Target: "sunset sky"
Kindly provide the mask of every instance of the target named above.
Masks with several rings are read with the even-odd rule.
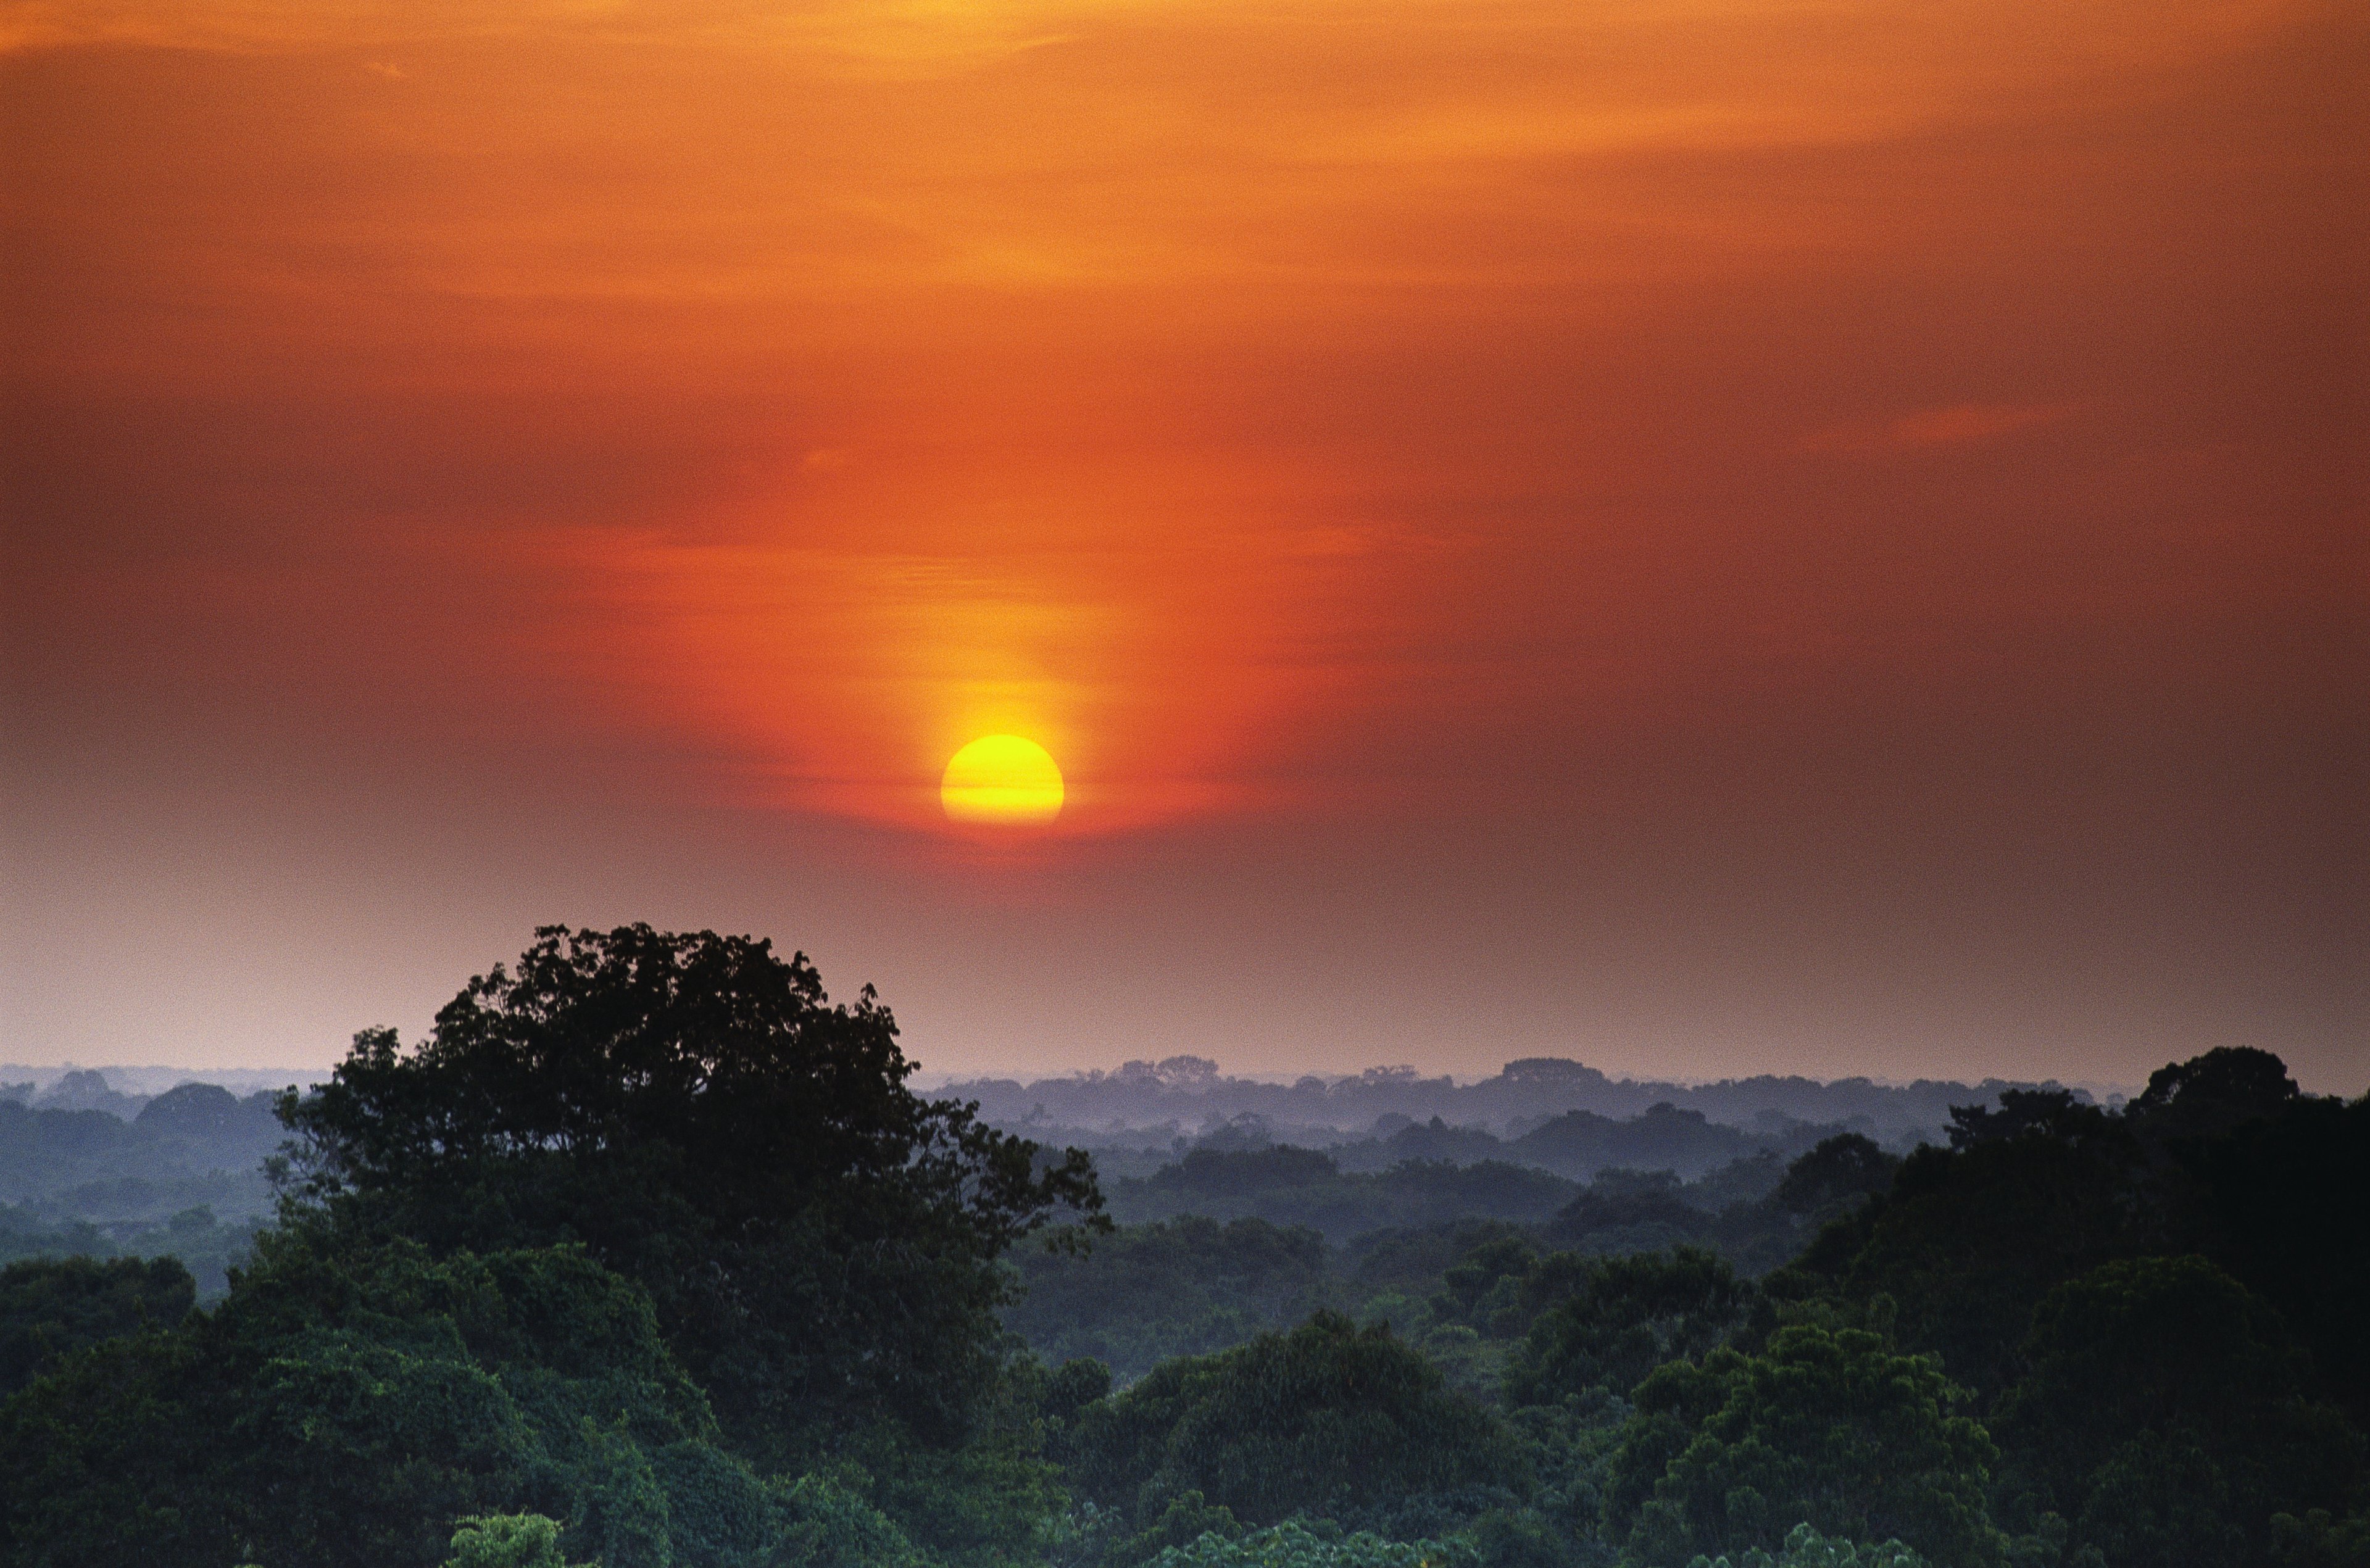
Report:
[[[2014,1075],[2123,1082],[2215,1044],[2267,1046],[2319,1090],[2370,1087],[2369,11],[2346,0],[10,0],[0,4],[0,156],[6,171],[0,1060],[320,1067],[367,1024],[405,1030],[544,922],[720,927],[809,951],[836,993],[876,982],[929,1070],[1057,1070],[1190,1050],[1261,1074],[1403,1062],[1467,1074],[1547,1053],[1630,1074]],[[1049,827],[949,822],[939,773],[967,740],[1028,737],[1059,761],[1066,797]]]

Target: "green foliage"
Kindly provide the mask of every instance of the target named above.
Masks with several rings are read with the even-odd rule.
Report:
[[[2269,1302],[2309,1351],[2326,1391],[2359,1425],[2370,1425],[2370,1335],[2362,1332],[2363,1305],[2370,1296],[2370,1095],[2347,1102],[2318,1097],[2283,1100],[2275,1112],[2241,1120],[2220,1138],[2185,1139],[2172,1147],[2180,1175],[2177,1213],[2188,1242]]]
[[[86,1257],[17,1263],[0,1270],[0,1396],[25,1386],[39,1372],[85,1346],[146,1329],[168,1328],[180,1321],[195,1301],[195,1286],[188,1271],[172,1259],[97,1261]]]
[[[2356,1420],[2370,1418],[2370,1338],[2356,1332],[2357,1302],[2370,1293],[2370,1251],[2341,1240],[2370,1232],[2370,1104],[2299,1096],[2277,1058],[2260,1051],[2225,1048],[2161,1070],[2125,1116],[2114,1116],[2062,1091],[2008,1091],[1997,1108],[1961,1107],[1953,1112],[1952,1150],[1921,1149],[1902,1165],[1888,1193],[1818,1237],[1780,1292],[1832,1290],[1863,1302],[1890,1298],[1904,1345],[1942,1355],[1951,1372],[1991,1398],[2014,1380],[2017,1351],[2042,1299],[2053,1288],[2118,1258],[2196,1252],[2207,1256],[2282,1311]]]
[[[888,1422],[929,1445],[959,1444],[997,1377],[998,1253],[1066,1207],[1091,1212],[1099,1203],[1083,1154],[1039,1168],[1036,1146],[987,1128],[964,1106],[914,1096],[892,1016],[866,991],[854,1005],[832,1005],[805,957],[778,958],[766,942],[632,927],[604,933],[546,929],[516,966],[476,979],[439,1013],[429,1039],[407,1055],[389,1030],[363,1034],[330,1084],[282,1111],[300,1140],[295,1190],[323,1205],[343,1234],[412,1238],[441,1253],[576,1242],[650,1292],[670,1346],[713,1397],[730,1438],[770,1467],[790,1467],[841,1437]]]
[[[2024,1532],[2064,1529],[2072,1557],[2105,1564],[2256,1562],[2272,1550],[2272,1516],[2335,1512],[2364,1481],[2360,1420],[2370,1413],[2370,1337],[2360,1333],[2361,1303],[2370,1291],[2370,1102],[2304,1097],[2268,1052],[2225,1049],[2167,1067],[2122,1116],[2043,1091],[2008,1093],[1997,1109],[1956,1112],[1952,1150],[1922,1150],[1904,1163],[1889,1193],[1824,1230],[1799,1265],[1766,1282],[1781,1318],[1883,1324],[1910,1349],[1931,1352],[1988,1400],[2008,1459],[1994,1502],[1999,1519]]]
[[[1703,1173],[1757,1151],[1758,1141],[1738,1127],[1709,1121],[1703,1112],[1662,1102],[1630,1118],[1619,1121],[1587,1110],[1570,1110],[1524,1134],[1507,1146],[1511,1153],[1567,1175],[1586,1181],[1608,1170],[1650,1168]]]
[[[2370,1516],[2358,1512],[2340,1517],[2326,1510],[2315,1508],[2301,1517],[2285,1514],[2275,1515],[2271,1521],[2274,1560],[2285,1568],[2370,1568]]]
[[[1605,1255],[1665,1249],[1708,1240],[1716,1228],[1716,1216],[1690,1200],[1674,1172],[1605,1171],[1543,1228],[1542,1238],[1557,1248],[1583,1253]]]
[[[1133,1223],[1194,1215],[1227,1219],[1257,1217],[1278,1226],[1313,1229],[1337,1243],[1379,1229],[1444,1223],[1474,1216],[1537,1222],[1554,1214],[1577,1190],[1569,1179],[1529,1166],[1492,1161],[1467,1164],[1411,1159],[1374,1173],[1343,1173],[1331,1153],[1284,1146],[1244,1150],[1198,1147],[1147,1178],[1125,1178],[1114,1184],[1110,1196],[1113,1215]]]
[[[2005,1542],[1989,1520],[1983,1491],[1996,1453],[1983,1427],[1953,1409],[1967,1397],[1929,1358],[1896,1355],[1873,1333],[1799,1325],[1779,1330],[1760,1356],[1719,1349],[1699,1363],[1675,1362],[1658,1369],[1636,1391],[1637,1411],[1615,1462],[1606,1521],[1632,1562],[1681,1562],[1698,1553],[1741,1552],[1769,1540],[1788,1517],[1855,1540],[1904,1539],[1945,1568],[1998,1562]]]
[[[443,1562],[454,1519],[536,1511],[560,1521],[565,1552],[615,1568],[652,1568],[673,1562],[757,1568],[797,1536],[800,1508],[718,1448],[706,1401],[668,1354],[646,1294],[575,1247],[433,1258],[410,1243],[329,1253],[298,1235],[271,1238],[223,1307],[174,1331],[106,1341],[77,1355],[0,1408],[0,1556],[27,1568],[124,1561],[200,1568],[237,1561],[382,1568]]]
[[[1501,1234],[1478,1242],[1442,1273],[1440,1288],[1428,1302],[1428,1319],[1434,1324],[1458,1324],[1488,1338],[1512,1338],[1536,1310],[1536,1303],[1524,1300],[1523,1287],[1531,1280],[1538,1262],[1537,1250],[1526,1237]]]
[[[1330,1281],[1323,1236],[1306,1228],[1280,1229],[1260,1219],[1220,1221],[1194,1217],[1121,1229],[1083,1253],[1022,1247],[1012,1257],[1025,1294],[1004,1313],[1004,1322],[1046,1360],[1098,1359],[1123,1378],[1139,1377],[1164,1359],[1220,1350],[1298,1321],[1325,1300]]]
[[[1059,1448],[1076,1484],[1098,1505],[1140,1520],[1156,1517],[1189,1489],[1252,1525],[1274,1524],[1295,1513],[1340,1514],[1399,1506],[1415,1495],[1523,1483],[1517,1448],[1501,1417],[1446,1387],[1437,1369],[1383,1326],[1363,1330],[1339,1314],[1321,1312],[1288,1334],[1269,1334],[1223,1355],[1168,1362],[1132,1388],[1082,1412]]]
[[[76,1219],[52,1222],[33,1207],[0,1204],[0,1264],[24,1260],[42,1260],[78,1256],[102,1259],[116,1256],[119,1251],[111,1237],[86,1219]]]
[[[1051,1420],[1066,1421],[1085,1406],[1109,1395],[1112,1385],[1111,1370],[1102,1363],[1087,1358],[1074,1358],[1064,1362],[1048,1375],[1036,1397],[1041,1412]]]
[[[870,1479],[864,1494],[931,1559],[961,1568],[1011,1568],[1041,1561],[1069,1500],[1057,1469],[1041,1454],[1035,1426],[1008,1406],[984,1421],[967,1442],[955,1448],[912,1445],[891,1429],[880,1429],[848,1447],[863,1455]]]
[[[176,1212],[163,1226],[144,1229],[126,1239],[124,1250],[145,1257],[169,1257],[184,1265],[194,1278],[200,1301],[217,1300],[228,1288],[230,1272],[246,1262],[261,1224],[252,1219],[231,1223],[219,1222],[209,1206],[200,1205]]]
[[[449,1542],[453,1555],[442,1568],[567,1568],[558,1548],[559,1524],[547,1516],[535,1514],[485,1516],[463,1519]]]
[[[1394,1290],[1370,1297],[1360,1310],[1365,1321],[1403,1324],[1406,1337],[1437,1365],[1454,1386],[1484,1398],[1493,1397],[1503,1379],[1506,1351],[1540,1306],[1526,1291],[1541,1263],[1531,1237],[1507,1228],[1479,1231],[1476,1242],[1439,1273],[1436,1288],[1421,1302],[1407,1299],[1403,1291]]]
[[[768,1567],[791,1568],[916,1568],[923,1560],[903,1530],[874,1507],[841,1476],[826,1471],[803,1476],[778,1495],[787,1524],[787,1539]]]
[[[1970,1138],[1959,1151],[1923,1147],[1904,1161],[1888,1193],[1824,1230],[1798,1266],[1815,1285],[1864,1302],[1884,1296],[1894,1305],[1899,1338],[1910,1348],[1939,1354],[1951,1372],[1988,1398],[2006,1387],[2036,1305],[2053,1286],[2134,1249],[2133,1185],[2145,1170],[2143,1150],[2123,1126],[2071,1102],[2067,1117],[2022,1125],[2017,1132]],[[1801,1281],[1777,1281],[1781,1295],[1799,1289]]]
[[[1386,1296],[1421,1306],[1432,1293],[1444,1287],[1446,1270],[1471,1258],[1479,1249],[1511,1240],[1524,1254],[1536,1249],[1530,1230],[1501,1220],[1468,1219],[1424,1227],[1396,1227],[1367,1234],[1343,1250],[1352,1295],[1370,1299]]]
[[[1441,1287],[1419,1310],[1408,1314],[1409,1340],[1434,1359],[1458,1386],[1504,1399],[1511,1407],[1553,1402],[1600,1389],[1622,1396],[1659,1363],[1677,1356],[1701,1354],[1739,1327],[1759,1300],[1754,1286],[1738,1278],[1728,1262],[1701,1248],[1599,1257],[1567,1252],[1539,1253],[1526,1237],[1503,1233],[1487,1235],[1442,1274]],[[1370,1299],[1364,1310],[1372,1316],[1382,1302]]]
[[[1593,1568],[1610,1561],[1609,1556],[1586,1530],[1584,1522],[1572,1518],[1563,1505],[1567,1500],[1552,1493],[1542,1493],[1536,1505],[1490,1507],[1452,1539],[1470,1542],[1481,1568]]]
[[[1742,1273],[1757,1276],[1791,1261],[1818,1225],[1849,1215],[1867,1196],[1884,1190],[1899,1162],[1859,1134],[1845,1133],[1827,1139],[1787,1165],[1768,1151],[1737,1160],[1695,1182],[1682,1184],[1672,1172],[1605,1171],[1541,1231],[1542,1240],[1559,1249],[1593,1255],[1612,1255],[1695,1246],[1720,1252]]]
[[[1848,1132],[1824,1140],[1789,1165],[1771,1196],[1777,1207],[1797,1216],[1831,1217],[1857,1202],[1887,1190],[1902,1162],[1862,1135]]]
[[[1732,1559],[1725,1555],[1715,1558],[1697,1555],[1688,1568],[1927,1568],[1927,1559],[1895,1539],[1878,1544],[1856,1544],[1846,1539],[1822,1535],[1807,1523],[1796,1525],[1776,1554],[1755,1547]]]
[[[2074,1092],[2059,1088],[2004,1090],[1994,1107],[1978,1104],[1951,1107],[1949,1137],[1950,1148],[1962,1150],[2029,1138],[2041,1138],[2065,1143],[2077,1143],[2096,1138],[2114,1127],[2113,1119],[2103,1108],[2078,1099]]]
[[[1726,1261],[1700,1250],[1681,1248],[1672,1253],[1587,1260],[1569,1296],[1536,1316],[1506,1376],[1506,1402],[1514,1405],[1548,1403],[1600,1387],[1625,1397],[1657,1367],[1678,1358],[1701,1356],[1718,1345],[1743,1321],[1754,1298],[1751,1285],[1737,1278]]]
[[[2178,1428],[2169,1432],[2144,1431],[2111,1452],[2101,1465],[2088,1475],[2084,1505],[2073,1521],[2075,1536],[2111,1567],[2179,1563],[2184,1568],[2232,1568],[2249,1560],[2247,1538],[2226,1476],[2192,1432]]]
[[[1090,1501],[1080,1512],[1083,1557],[1116,1568],[1133,1568],[1152,1562],[1169,1550],[1194,1545],[1207,1537],[1231,1540],[1244,1534],[1244,1528],[1228,1508],[1209,1504],[1199,1491],[1190,1489],[1168,1499],[1166,1507],[1142,1528],[1130,1534],[1124,1530],[1124,1515],[1097,1509]]]
[[[2022,1356],[2030,1369],[2000,1402],[1992,1424],[2021,1480],[2043,1507],[2075,1520],[2075,1543],[2097,1546],[2111,1563],[2159,1561],[2169,1552],[2197,1565],[2257,1560],[2266,1547],[2270,1515],[2340,1505],[2363,1459],[2363,1444],[2336,1410],[2307,1401],[2309,1363],[2269,1307],[2206,1259],[2192,1257],[2121,1260],[2060,1287],[2042,1302]]]
[[[102,1109],[33,1108],[0,1098],[0,1189],[18,1201],[0,1206],[0,1260],[76,1257],[176,1257],[194,1277],[200,1300],[217,1299],[227,1287],[227,1270],[242,1261],[259,1220],[272,1208],[272,1194],[260,1164],[282,1135],[267,1093],[239,1099],[218,1086],[188,1082],[152,1099],[129,1122]],[[99,1093],[122,1101],[101,1082]]]
[[[1478,1568],[1478,1558],[1471,1545],[1453,1539],[1405,1542],[1383,1539],[1369,1532],[1344,1533],[1316,1528],[1294,1518],[1269,1528],[1232,1538],[1214,1532],[1204,1534],[1189,1545],[1169,1547],[1156,1559],[1159,1568]]]

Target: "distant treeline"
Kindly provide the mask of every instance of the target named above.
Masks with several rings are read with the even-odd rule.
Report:
[[[18,1100],[0,1100],[0,1260],[34,1255],[174,1255],[188,1265],[208,1296],[226,1288],[226,1268],[244,1254],[249,1238],[274,1201],[261,1164],[285,1136],[268,1092],[239,1098],[217,1084],[188,1083],[142,1101],[129,1121],[109,1109],[29,1108]]]
[[[1490,1343],[1442,1328],[1473,1323],[1474,1299],[1445,1305],[1464,1276],[1549,1253],[1594,1257],[1695,1247],[1717,1253],[1742,1276],[1758,1276],[1794,1259],[1821,1225],[1888,1185],[1900,1162],[1862,1136],[1838,1134],[1790,1162],[1763,1151],[1689,1183],[1668,1172],[1610,1171],[1585,1185],[1518,1166],[1409,1162],[1375,1175],[1342,1174],[1326,1156],[1294,1149],[1194,1151],[1148,1182],[1123,1179],[1111,1193],[1111,1214],[1126,1223],[1087,1253],[1022,1250],[1012,1258],[1024,1291],[1005,1320],[1046,1361],[1091,1356],[1128,1380],[1177,1356],[1211,1354],[1330,1309],[1415,1336],[1467,1387],[1494,1388],[1505,1333]]]
[[[242,1099],[262,1092],[311,1088],[327,1075],[306,1070],[198,1069],[167,1066],[41,1067],[0,1063],[0,1100],[14,1100],[38,1109],[105,1110],[127,1121],[134,1117],[149,1100],[191,1082],[218,1085]]]
[[[1269,1162],[1279,1174],[1294,1170],[1312,1178],[1320,1170],[1376,1173],[1412,1162],[1457,1166],[1490,1163],[1518,1166],[1583,1183],[1608,1170],[1661,1170],[1691,1179],[1741,1160],[1767,1154],[1782,1162],[1845,1131],[1873,1137],[1877,1129],[1865,1118],[1825,1124],[1803,1123],[1779,1114],[1765,1114],[1750,1129],[1708,1120],[1702,1112],[1657,1104],[1639,1115],[1617,1118],[1582,1110],[1545,1118],[1516,1138],[1503,1139],[1479,1127],[1451,1127],[1439,1117],[1312,1150],[1274,1140],[1264,1126],[1228,1125],[1198,1138],[1140,1152],[1108,1144],[1098,1150],[1098,1165],[1115,1180],[1115,1211],[1130,1218],[1140,1207],[1126,1177],[1146,1177],[1145,1198],[1157,1204],[1157,1192],[1191,1189],[1197,1181],[1191,1168],[1195,1158],[1211,1153],[1284,1149]]]
[[[1944,1127],[1953,1105],[1996,1103],[2004,1091],[2062,1087],[1989,1079],[1974,1083],[1927,1080],[1884,1086],[1861,1076],[1824,1082],[1801,1077],[1764,1075],[1702,1085],[1614,1078],[1572,1059],[1547,1057],[1512,1061],[1492,1078],[1459,1085],[1446,1075],[1426,1078],[1409,1068],[1375,1068],[1349,1077],[1305,1076],[1288,1084],[1225,1076],[1209,1059],[1179,1055],[1157,1062],[1133,1060],[1118,1069],[1023,1082],[1008,1079],[957,1080],[934,1093],[946,1098],[977,1102],[983,1118],[1041,1139],[1095,1144],[1119,1138],[1191,1136],[1248,1119],[1279,1141],[1329,1143],[1343,1133],[1383,1138],[1436,1117],[1454,1127],[1485,1127],[1514,1139],[1571,1110],[1628,1119],[1664,1104],[1731,1126],[1854,1125],[1886,1142]]]
[[[1103,1187],[1112,1218],[1129,1225],[1194,1215],[1211,1219],[1254,1219],[1316,1231],[1338,1245],[1379,1231],[1470,1219],[1507,1219],[1531,1226],[1587,1214],[1590,1227],[1650,1223],[1658,1229],[1635,1240],[1635,1248],[1702,1239],[1704,1216],[1768,1196],[1785,1176],[1785,1155],[1759,1148],[1687,1183],[1669,1164],[1657,1168],[1594,1168],[1593,1185],[1503,1161],[1478,1161],[1470,1166],[1417,1157],[1377,1171],[1342,1170],[1330,1152],[1283,1146],[1271,1149],[1197,1149],[1146,1177],[1121,1177]],[[1887,1158],[1870,1139],[1848,1132],[1827,1139],[1868,1150],[1870,1158]]]
[[[1095,1160],[1112,1218],[1127,1224],[1187,1215],[1310,1229],[1338,1248],[1373,1233],[1482,1219],[1540,1225],[1565,1215],[1569,1243],[1581,1244],[1570,1217],[1593,1209],[1604,1252],[1711,1240],[1717,1214],[1737,1202],[1763,1197],[1779,1182],[1786,1161],[1847,1129],[1766,1116],[1754,1131],[1709,1121],[1700,1112],[1659,1105],[1624,1120],[1571,1111],[1512,1139],[1433,1120],[1319,1150],[1267,1143],[1263,1131],[1235,1124],[1197,1141],[1184,1152],[1099,1150]],[[0,1101],[0,1258],[37,1255],[176,1255],[191,1268],[205,1297],[216,1295],[273,1199],[260,1165],[285,1136],[265,1092],[238,1098],[214,1085],[187,1083],[147,1100],[127,1122],[109,1109],[31,1108]],[[1730,1250],[1745,1267],[1771,1267],[1794,1240],[1784,1228],[1757,1242],[1732,1236]],[[98,1073],[59,1086],[86,1102],[114,1093]],[[1345,1301],[1356,1291],[1334,1289],[1327,1299]]]

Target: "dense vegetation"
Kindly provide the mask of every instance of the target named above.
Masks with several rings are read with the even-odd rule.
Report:
[[[892,1017],[869,995],[834,1005],[809,965],[749,940],[627,930],[545,933],[518,964],[471,982],[415,1048],[366,1033],[328,1086],[280,1100],[282,1208],[213,1304],[176,1263],[123,1257],[18,1261],[0,1285],[0,1560],[47,1564],[944,1568],[2132,1568],[2370,1564],[2370,1362],[2360,1329],[2370,1243],[2370,1103],[2301,1095],[2273,1056],[2229,1049],[2167,1068],[2126,1107],[2012,1088],[1950,1112],[1946,1141],[1899,1155],[1847,1130],[1791,1155],[1749,1147],[1686,1171],[1554,1173],[1434,1150],[1384,1162],[1246,1139],[1113,1182],[1115,1230],[1090,1162],[990,1127],[972,1106],[915,1095]]]

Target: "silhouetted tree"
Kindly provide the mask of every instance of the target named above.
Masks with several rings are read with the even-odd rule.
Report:
[[[2245,1123],[2276,1115],[2301,1093],[2279,1056],[2254,1047],[2221,1047],[2178,1064],[2169,1064],[2153,1073],[2145,1091],[2132,1102],[2126,1113],[2156,1139],[2192,1138],[2223,1134]]]
[[[1824,1216],[1844,1206],[1887,1190],[1902,1162],[1862,1134],[1847,1133],[1826,1139],[1789,1165],[1772,1196],[1775,1205],[1789,1213],[1805,1217]]]
[[[1987,1143],[2036,1136],[2073,1143],[2096,1135],[2108,1124],[2108,1113],[2099,1106],[2080,1101],[2072,1090],[2046,1089],[2007,1089],[1999,1094],[1996,1108],[1977,1104],[1950,1106],[1948,1134],[1951,1148],[1961,1150]]]
[[[2273,1116],[2243,1120],[2219,1139],[2183,1140],[2173,1155],[2180,1170],[2179,1218],[2183,1237],[2272,1304],[2312,1353],[2317,1374],[2358,1425],[2370,1425],[2370,1335],[2362,1330],[2365,1301],[2370,1303],[2370,1096],[2347,1102],[2323,1096],[2287,1101]]]
[[[2162,1244],[2165,1219],[2139,1203],[2134,1185],[2145,1171],[2142,1150],[2119,1119],[2075,1104],[2065,1118],[2040,1117],[2016,1135],[1971,1139],[1956,1150],[1924,1146],[1903,1162],[1890,1188],[1845,1219],[1831,1223],[1773,1288],[1783,1296],[1827,1288],[1866,1303],[1882,1295],[1897,1305],[1900,1341],[1913,1350],[1939,1353],[1951,1374],[1991,1398],[2013,1378],[2015,1354],[2030,1327],[2033,1309],[2052,1287],[2110,1260]]]
[[[1093,1215],[1100,1204],[1083,1153],[1041,1166],[1036,1146],[987,1127],[965,1106],[915,1096],[892,1018],[868,989],[855,1004],[832,1005],[804,956],[781,959],[765,941],[628,927],[604,933],[546,928],[515,966],[477,979],[439,1013],[428,1039],[407,1053],[390,1030],[365,1033],[328,1085],[282,1113],[300,1141],[291,1185],[340,1235],[410,1237],[441,1253],[577,1242],[650,1293],[670,1345],[713,1397],[728,1435],[769,1467],[787,1467],[842,1434],[887,1421],[927,1444],[960,1441],[996,1375],[998,1253],[1065,1210]]]
[[[2341,1505],[2363,1456],[2361,1441],[2336,1409],[2308,1401],[2310,1362],[2267,1305],[2203,1257],[2189,1257],[2116,1261],[2056,1288],[2042,1301],[2022,1354],[2030,1368],[2001,1401],[1991,1425],[2037,1505],[2076,1521],[2076,1545],[2098,1545],[2111,1564],[2179,1562],[2205,1567],[2260,1560],[2269,1548],[2271,1515]]]

